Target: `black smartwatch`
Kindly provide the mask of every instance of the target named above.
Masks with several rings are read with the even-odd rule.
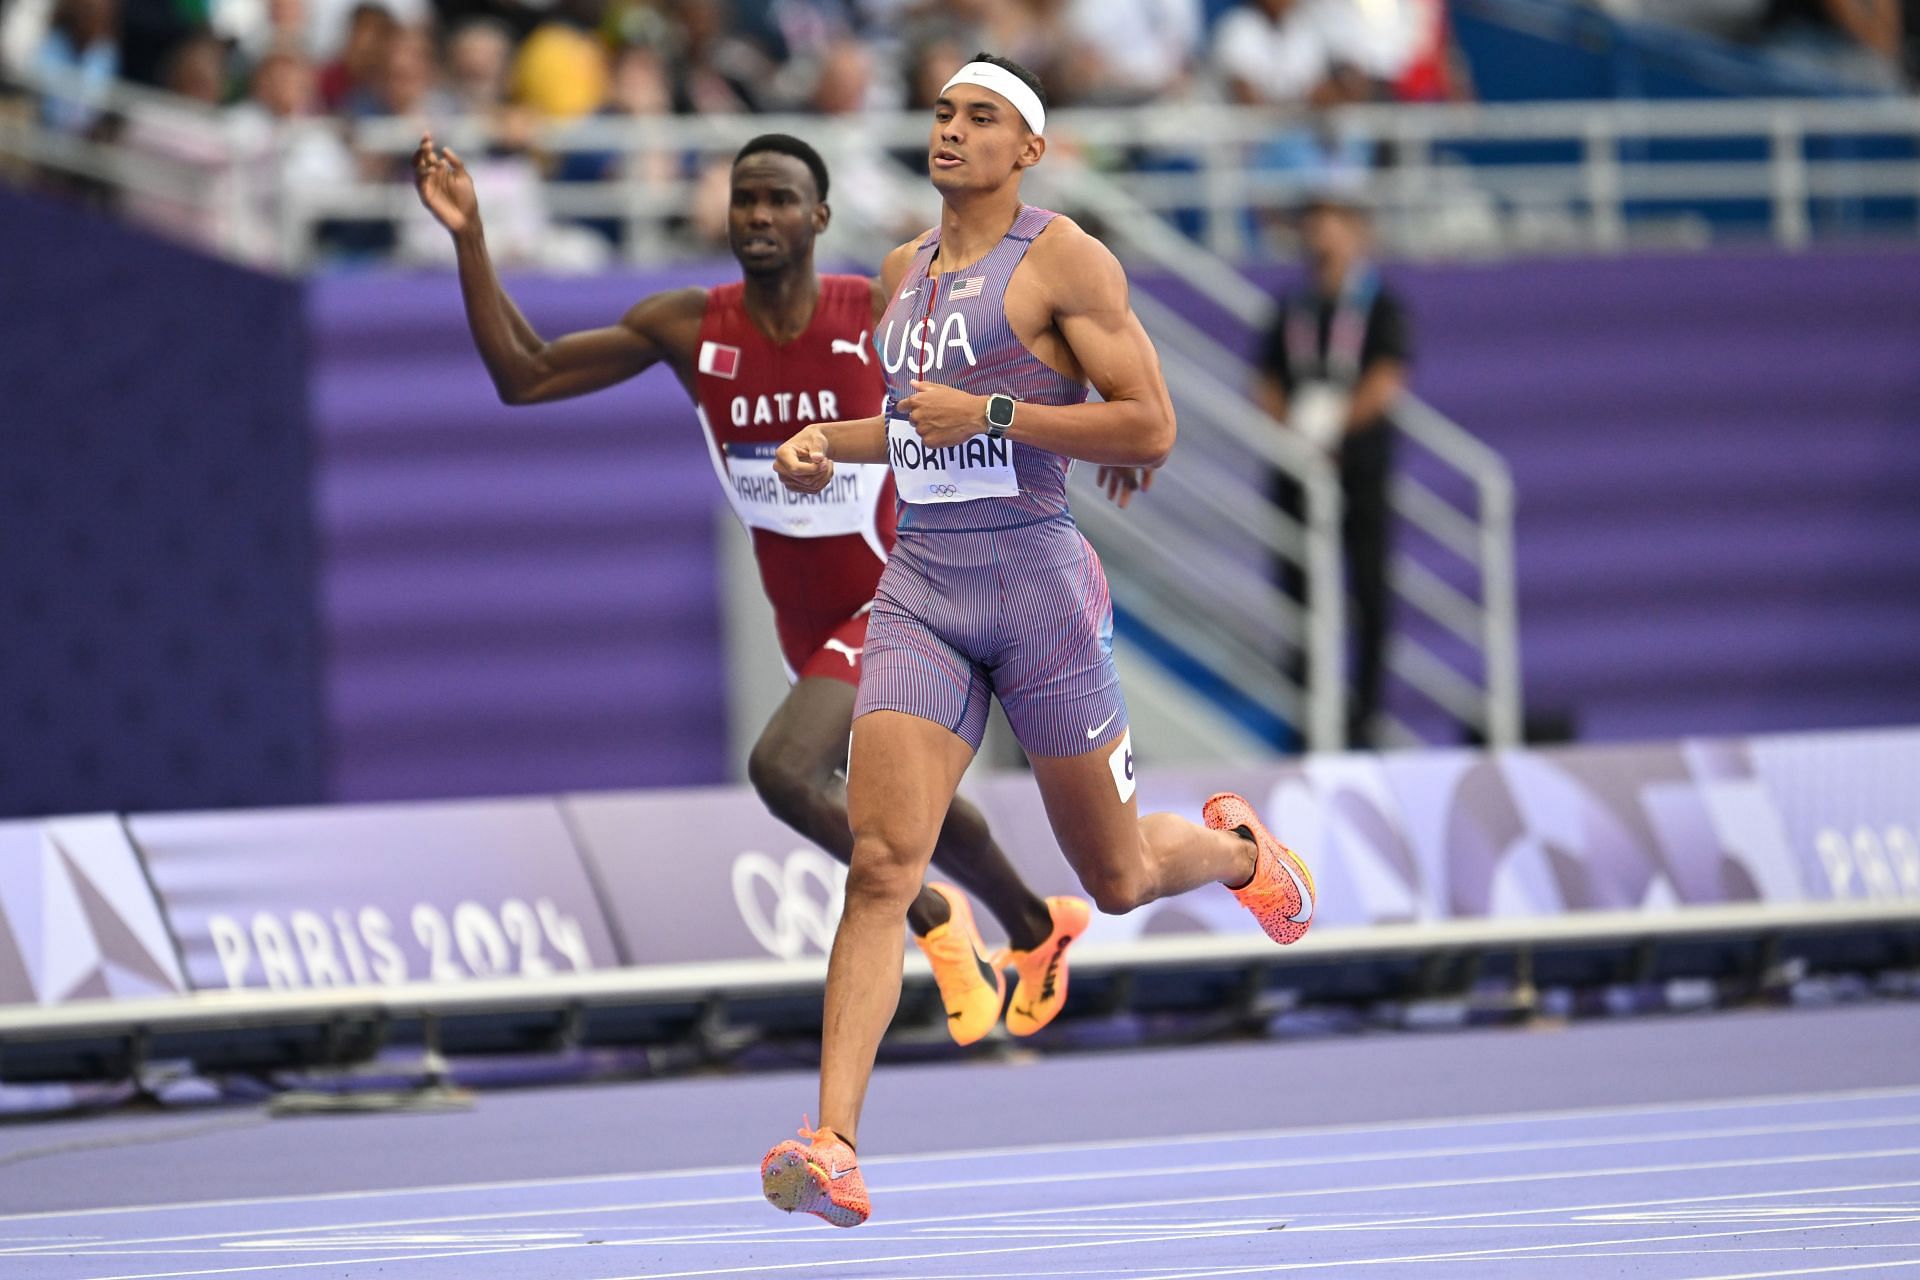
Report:
[[[1013,421],[1016,401],[1010,396],[1002,393],[995,393],[988,396],[985,412],[985,416],[988,426],[986,434],[993,439],[1001,439],[1005,437]]]

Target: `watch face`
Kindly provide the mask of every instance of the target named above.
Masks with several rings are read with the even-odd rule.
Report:
[[[1003,427],[1009,426],[1013,418],[1014,403],[1011,398],[1003,395],[994,395],[988,399],[986,415],[988,422],[993,425]]]

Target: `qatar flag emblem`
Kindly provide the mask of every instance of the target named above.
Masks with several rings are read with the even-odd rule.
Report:
[[[734,346],[708,341],[702,343],[697,366],[700,373],[728,379],[736,379],[741,357],[741,349]]]

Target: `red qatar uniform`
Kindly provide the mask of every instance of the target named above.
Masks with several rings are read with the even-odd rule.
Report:
[[[774,450],[807,424],[874,417],[883,411],[885,386],[871,337],[871,283],[862,276],[826,275],[813,317],[805,331],[788,343],[775,343],[755,326],[744,308],[744,284],[736,282],[709,290],[696,359],[695,400],[713,463],[735,513],[749,529],[766,594],[773,606],[780,646],[791,678],[825,677],[857,685],[869,611],[894,536],[897,511],[891,473],[884,464],[836,465],[834,480],[820,496],[787,491],[772,471]]]

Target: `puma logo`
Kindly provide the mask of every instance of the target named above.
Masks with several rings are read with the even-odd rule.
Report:
[[[863,648],[855,648],[836,638],[829,638],[823,646],[826,650],[842,654],[851,666],[855,666],[860,656],[863,652]]]
[[[1065,951],[1073,939],[1064,937],[1054,948],[1044,974],[1041,998],[1042,1003],[1052,1000],[1055,994],[1058,969]]]
[[[849,342],[843,339],[833,339],[831,343],[831,354],[845,354],[857,356],[863,365],[871,364],[866,341],[869,332],[863,329],[857,342]]]

